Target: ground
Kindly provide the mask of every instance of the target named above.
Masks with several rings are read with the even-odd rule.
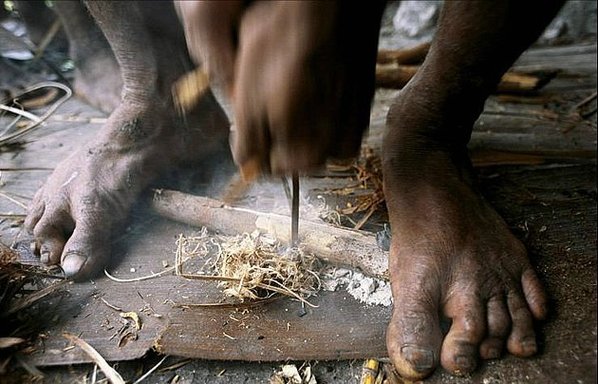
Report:
[[[539,94],[531,96],[492,96],[476,126],[470,146],[484,195],[495,206],[518,237],[523,240],[551,298],[552,310],[548,320],[538,325],[540,336],[540,355],[530,359],[507,358],[483,364],[471,378],[455,378],[439,369],[427,382],[434,383],[515,383],[522,382],[595,383],[596,375],[596,99],[576,108],[579,102],[596,91],[596,40],[569,46],[530,49],[515,68],[522,71],[559,70],[559,74]],[[28,311],[38,321],[44,336],[34,343],[36,352],[11,361],[11,369],[23,364],[36,364],[47,382],[80,382],[91,379],[93,368],[86,356],[61,336],[63,332],[75,333],[98,349],[129,380],[135,380],[162,358],[149,350],[157,344],[169,356],[161,367],[168,367],[191,356],[195,357],[180,367],[153,373],[145,382],[265,383],[283,362],[258,363],[208,360],[204,358],[233,360],[244,354],[255,360],[270,360],[275,347],[281,349],[298,366],[310,364],[319,383],[359,383],[363,358],[384,356],[384,327],[390,313],[389,308],[361,304],[342,291],[321,294],[315,303],[327,303],[302,315],[299,303],[287,300],[252,311],[244,331],[227,319],[236,311],[229,309],[211,312],[177,308],[172,302],[199,302],[219,293],[213,286],[188,282],[172,276],[123,285],[101,276],[92,282],[72,285]],[[58,161],[96,132],[107,116],[73,98],[51,115],[46,124],[14,144],[0,146],[0,242],[10,246],[29,237],[21,230],[24,207]],[[115,240],[115,260],[109,269],[117,277],[138,277],[164,269],[163,261],[172,262],[176,234],[193,232],[192,228],[157,217],[141,202],[134,212],[125,232]],[[214,166],[199,174],[182,171],[157,184],[199,194],[218,196],[234,169],[218,158]],[[303,206],[306,211],[316,210],[323,198],[330,207],[343,206],[355,196],[335,196],[326,189],[353,184],[351,172],[328,172],[302,181]],[[253,187],[238,204],[266,211],[287,211],[285,197],[274,181]],[[379,154],[384,116],[396,91],[378,90],[372,114],[372,126],[365,144]],[[112,336],[122,325],[119,314],[100,299],[125,310],[138,312],[144,325],[135,341]],[[377,212],[364,228],[374,232],[382,229],[384,211]],[[19,382],[27,373],[20,368],[5,379]],[[7,125],[8,115],[0,118],[0,127]],[[279,331],[291,323],[290,335]],[[236,337],[234,341],[222,336],[224,331]],[[330,357],[334,349],[342,361]]]

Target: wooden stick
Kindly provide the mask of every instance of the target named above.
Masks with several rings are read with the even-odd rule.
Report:
[[[419,68],[419,66],[405,66],[378,66],[376,69],[376,86],[382,88],[399,89],[403,88],[414,76]]]
[[[198,227],[203,226],[214,231],[229,235],[252,232],[257,229],[262,232],[271,234],[282,243],[289,243],[291,234],[289,230],[291,221],[290,217],[273,213],[260,212],[244,208],[227,206],[223,202],[213,199],[170,190],[156,190],[151,203],[153,210],[163,217]],[[382,251],[378,246],[374,234],[367,232],[335,227],[327,224],[308,221],[300,221],[299,244],[306,251],[328,262],[360,269],[365,274],[379,278],[388,279],[388,252]]]
[[[430,43],[424,43],[407,49],[391,50],[379,50],[377,57],[377,64],[390,64],[392,63],[402,65],[406,65],[421,64],[424,60],[430,48]]]
[[[67,333],[63,333],[63,336],[71,342],[76,345],[80,348],[97,364],[104,374],[109,381],[113,384],[125,384],[125,382],[120,374],[106,362],[106,360],[90,345],[87,342],[75,335]]]
[[[502,78],[496,90],[496,93],[523,94],[535,92],[540,89],[550,81],[556,74],[556,72],[544,72],[531,74],[514,72],[507,72]],[[400,89],[404,87],[418,71],[419,66],[406,65],[394,66],[385,65],[376,67],[376,86],[383,88]]]
[[[209,80],[207,74],[203,71],[201,67],[197,67],[197,68],[187,73],[180,78],[173,84],[172,89],[173,98],[176,106],[178,107],[181,112],[185,113],[191,110],[199,101],[209,88]]]

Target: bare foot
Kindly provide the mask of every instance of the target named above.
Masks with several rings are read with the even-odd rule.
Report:
[[[210,150],[227,145],[228,123],[220,108],[216,105],[213,98],[207,97],[198,108],[197,114],[188,117],[186,127],[177,117],[172,106],[162,102],[148,103],[142,108],[124,104],[113,113],[99,135],[90,143],[86,145],[62,162],[35,196],[25,224],[28,230],[32,231],[39,244],[42,261],[49,264],[60,264],[67,276],[80,280],[91,276],[99,271],[109,259],[111,247],[111,235],[120,229],[132,205],[144,188],[166,170],[178,164],[197,160],[203,156],[209,156]]]
[[[527,357],[537,353],[534,319],[543,319],[547,313],[546,297],[540,282],[528,260],[525,248],[511,233],[506,224],[474,188],[465,148],[450,147],[447,141],[417,133],[420,126],[428,129],[434,122],[427,104],[422,110],[413,109],[412,96],[407,89],[399,102],[393,108],[389,116],[389,136],[385,142],[385,191],[393,235],[390,252],[390,269],[394,301],[394,309],[387,333],[388,351],[397,371],[406,378],[414,380],[426,377],[440,364],[452,374],[468,374],[474,370],[479,358],[492,359],[500,357],[505,348],[515,356]],[[442,334],[440,323],[444,318],[452,321],[448,334]]]

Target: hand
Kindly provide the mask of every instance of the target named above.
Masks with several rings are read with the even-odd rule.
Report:
[[[324,164],[328,158],[345,158],[355,156],[358,152],[362,135],[368,125],[370,106],[374,91],[375,67],[378,33],[383,4],[357,6],[349,2],[266,2],[221,1],[215,2],[179,2],[190,54],[203,64],[212,84],[220,87],[231,100],[234,113],[234,127],[231,144],[236,163],[243,169],[251,169],[279,174],[295,171],[306,171]]]

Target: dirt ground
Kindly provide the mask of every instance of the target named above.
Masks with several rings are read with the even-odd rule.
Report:
[[[517,236],[524,241],[550,295],[552,312],[548,320],[538,325],[541,353],[530,359],[520,359],[510,356],[483,364],[471,377],[456,378],[440,369],[425,382],[454,384],[469,383],[595,383],[597,378],[596,263],[596,112],[589,113],[581,118],[575,109],[579,102],[596,91],[596,39],[558,47],[537,47],[527,52],[518,63],[519,70],[560,70],[558,76],[536,95],[508,98],[493,95],[476,125],[470,146],[484,196],[498,209]],[[94,135],[106,119],[105,115],[76,99],[70,99],[51,116],[44,127],[23,138],[18,144],[0,147],[0,242],[10,246],[26,237],[22,230],[23,208],[60,159]],[[190,358],[172,353],[143,383],[265,383],[286,362],[265,362],[220,361]],[[47,350],[69,348],[60,335],[62,331],[80,332],[96,327],[92,313],[107,309],[92,296],[106,287],[106,277],[94,282],[68,287],[67,298],[53,299],[36,309],[43,319],[39,331],[46,335],[42,344]],[[37,380],[22,366],[34,361],[24,355],[11,360],[8,375],[0,376],[0,382],[93,382],[94,364],[81,363],[81,355],[65,354],[55,358],[46,353],[37,368],[45,377]],[[185,169],[172,175],[160,185],[200,194],[214,194],[224,185],[233,169],[228,160],[216,159],[218,166],[198,175]],[[305,179],[302,185],[303,205],[316,207],[323,198],[329,208],[344,207],[355,195],[339,196],[325,192],[332,187],[345,186],[354,182],[354,174],[347,173],[340,176],[327,174]],[[360,383],[363,357],[336,361],[314,359],[288,362],[299,367],[310,366],[318,383]],[[132,383],[159,362],[163,357],[145,347],[136,351],[132,345],[110,364]],[[371,129],[364,143],[375,152],[379,153],[385,114],[392,99],[398,91],[378,89],[372,113]],[[253,187],[242,200],[247,206],[267,210],[281,209],[281,193],[268,183]],[[148,242],[148,228],[158,219],[144,207],[137,207],[125,235]],[[123,251],[132,257],[115,265],[115,270],[125,274],[142,265],[131,246]],[[388,307],[357,305],[353,307],[371,313],[373,325],[388,315]],[[385,221],[384,209],[379,209],[363,228],[373,232],[381,230]],[[113,291],[110,299],[126,303],[132,297]],[[361,340],[355,349],[365,349],[367,341]],[[0,131],[8,119],[4,114],[0,119]],[[77,305],[76,314],[64,311]],[[28,70],[33,73],[40,68],[31,65]],[[380,337],[370,344],[384,342]],[[163,256],[156,256],[155,262],[159,263]],[[104,377],[97,372],[98,383]]]

